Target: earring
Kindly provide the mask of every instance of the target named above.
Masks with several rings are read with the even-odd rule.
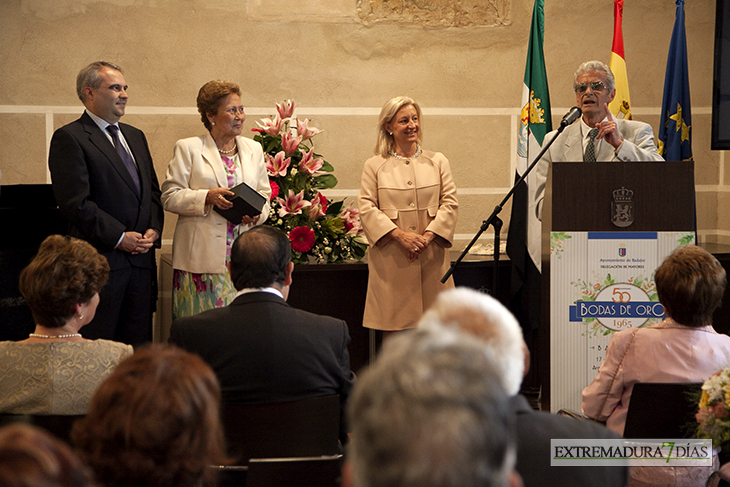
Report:
[[[389,132],[389,136],[390,134],[392,137],[393,133],[394,132]]]
[[[211,122],[211,125],[215,125],[215,122]]]
[[[84,316],[82,312],[79,312],[79,320],[82,320]]]

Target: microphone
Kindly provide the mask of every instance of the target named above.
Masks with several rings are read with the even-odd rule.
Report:
[[[582,112],[580,108],[575,106],[568,111],[560,122],[561,127],[565,127],[572,124],[574,122],[581,116]]]

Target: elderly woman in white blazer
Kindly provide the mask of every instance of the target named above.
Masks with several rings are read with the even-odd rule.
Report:
[[[176,144],[173,158],[169,164],[162,188],[162,200],[165,210],[179,215],[173,241],[173,318],[197,314],[205,310],[230,304],[236,293],[227,270],[231,245],[238,235],[265,221],[270,211],[269,202],[271,192],[261,144],[240,136],[245,118],[238,85],[225,81],[210,81],[200,89],[197,102],[202,121],[208,131],[205,135],[179,140]],[[233,205],[224,196],[234,194],[228,189],[244,182],[267,198],[261,215],[254,217],[244,216],[240,224],[230,223],[213,208],[228,209]]]

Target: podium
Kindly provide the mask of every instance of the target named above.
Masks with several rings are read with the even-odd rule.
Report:
[[[539,365],[542,371],[549,371],[549,378],[543,376],[542,409],[554,411],[563,408],[580,410],[581,392],[593,380],[605,355],[605,349],[613,333],[623,329],[654,324],[662,320],[664,312],[656,294],[654,271],[674,248],[695,241],[695,216],[694,171],[692,162],[565,162],[551,164],[546,187],[542,219],[542,308],[543,324],[539,340],[543,350],[549,350],[549,354],[541,354]]]

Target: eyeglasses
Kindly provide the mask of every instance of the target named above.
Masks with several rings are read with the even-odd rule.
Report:
[[[589,83],[576,83],[575,90],[578,93],[585,93],[589,86],[593,92],[600,92],[605,91],[606,87],[603,82],[599,81],[594,81]]]
[[[224,111],[232,116],[236,116],[236,114],[244,115],[244,107],[232,107]]]

